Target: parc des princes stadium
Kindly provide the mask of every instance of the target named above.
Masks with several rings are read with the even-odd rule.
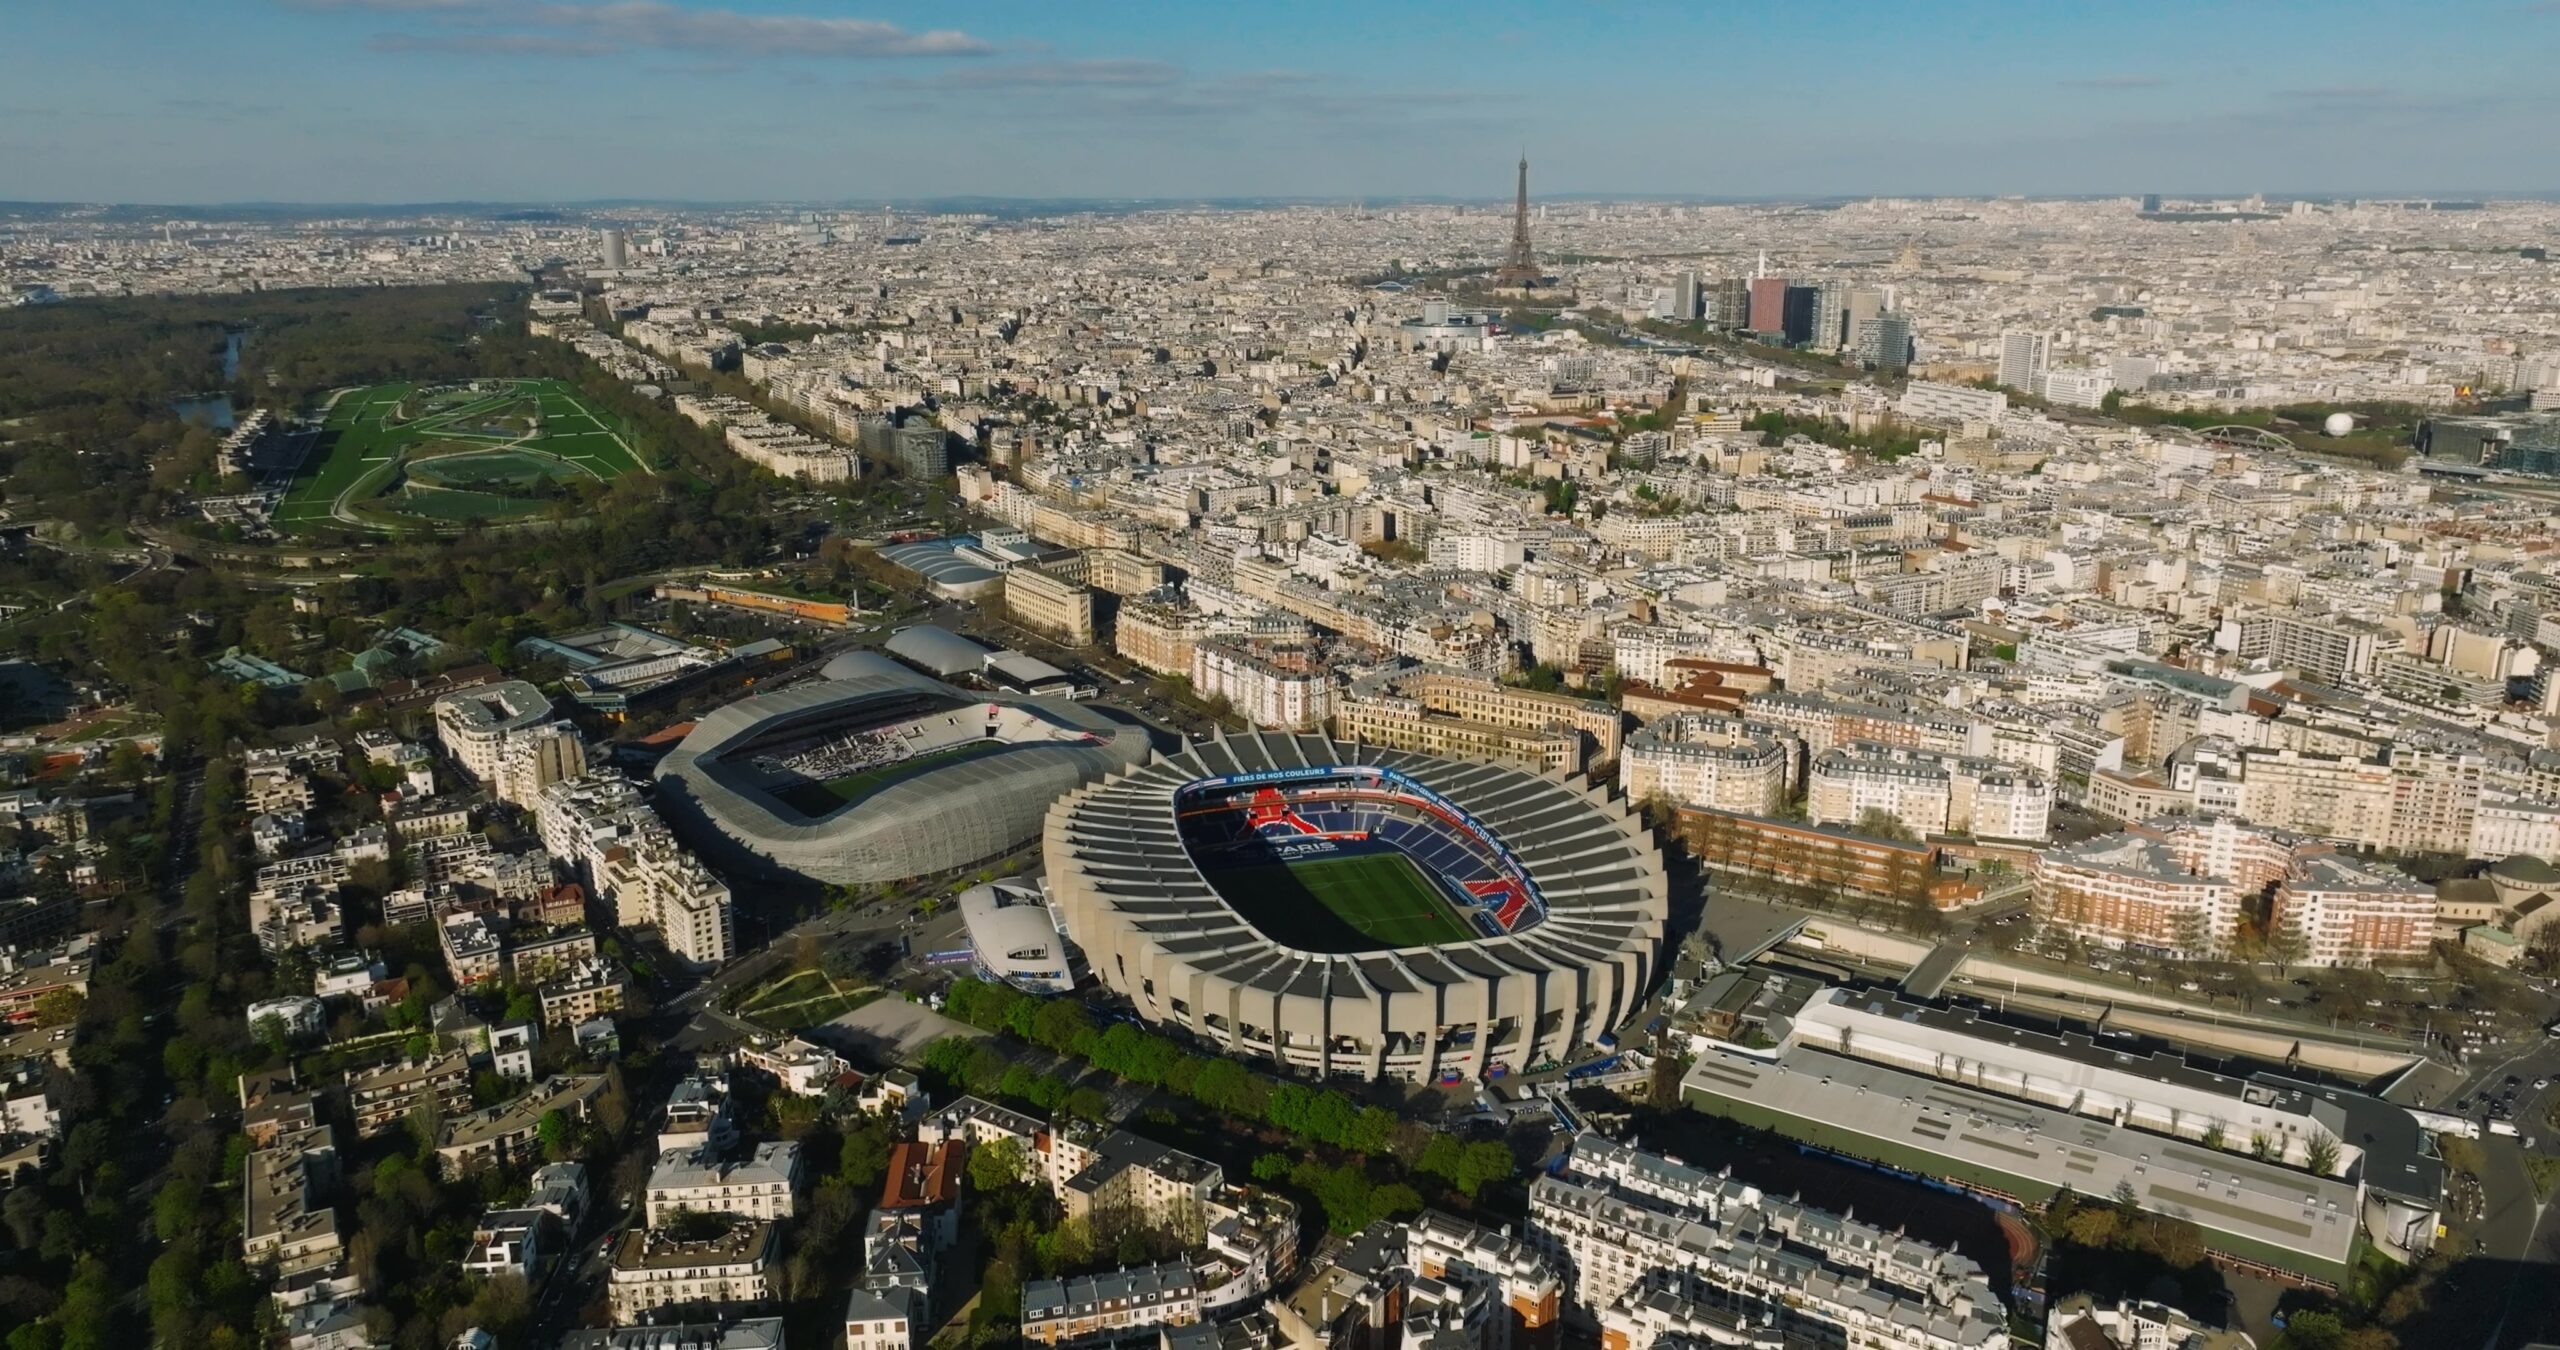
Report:
[[[836,884],[890,882],[962,868],[1016,848],[1036,836],[1045,810],[1064,792],[1143,762],[1150,744],[1143,726],[1067,700],[997,696],[954,688],[872,652],[856,651],[829,660],[820,679],[740,700],[708,714],[658,766],[660,807],[693,845],[726,866],[756,876],[795,876]]]
[[[1654,983],[1669,910],[1663,860],[1637,816],[1599,787],[1508,766],[1354,747],[1321,736],[1259,733],[1201,742],[1069,793],[1048,811],[1043,841],[1052,904],[1093,974],[1150,1021],[1181,1027],[1242,1057],[1264,1057],[1319,1074],[1428,1080],[1493,1075],[1565,1058],[1580,1045],[1606,1045]]]

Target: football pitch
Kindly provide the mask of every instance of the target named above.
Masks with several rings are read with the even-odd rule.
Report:
[[[484,380],[436,390],[406,382],[341,391],[329,408],[319,436],[276,510],[274,523],[287,533],[329,528],[378,529],[403,525],[455,526],[464,522],[529,515],[546,508],[546,481],[602,480],[651,471],[622,428],[600,414],[560,380]]]
[[[1253,864],[1215,873],[1217,890],[1250,922],[1272,940],[1307,952],[1340,953],[1464,942],[1480,936],[1412,860],[1397,852],[1372,852],[1345,857]]]
[[[823,781],[804,781],[776,792],[780,799],[812,820],[826,816],[848,803],[933,768],[1010,749],[1010,743],[996,740],[980,740]]]

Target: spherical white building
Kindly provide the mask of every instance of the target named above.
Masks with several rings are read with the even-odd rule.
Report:
[[[2352,415],[2344,412],[2336,412],[2327,416],[2323,423],[2323,434],[2332,437],[2341,437],[2353,432],[2355,425],[2355,420]]]

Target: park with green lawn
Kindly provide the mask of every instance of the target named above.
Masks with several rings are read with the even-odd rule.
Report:
[[[332,529],[443,529],[530,518],[579,495],[579,485],[654,472],[623,426],[601,414],[562,381],[547,379],[490,379],[435,386],[398,382],[337,391],[326,406],[320,432],[275,513],[275,525],[287,534]]]

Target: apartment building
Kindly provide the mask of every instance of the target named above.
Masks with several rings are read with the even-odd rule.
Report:
[[[2472,842],[2488,772],[2487,757],[2475,749],[2446,749],[2402,742],[2391,745],[2385,757],[2391,776],[2392,799],[2382,847],[2401,852],[2464,852]]]
[[[1057,1280],[1029,1280],[1022,1286],[1020,1332],[1025,1341],[1048,1345],[1071,1343],[1081,1346],[1157,1344],[1159,1330],[1193,1325],[1201,1320],[1201,1297],[1197,1279],[1187,1263],[1175,1262]]]
[[[2486,757],[2475,750],[2395,744],[2334,754],[2292,746],[2240,748],[2239,813],[2254,823],[2352,844],[2411,852],[2465,852],[2473,845],[2488,769]]]
[[[1205,700],[1222,698],[1252,724],[1263,729],[1302,732],[1320,730],[1333,711],[1333,683],[1312,647],[1224,637],[1203,638],[1194,645],[1190,679],[1195,695]]]
[[[498,978],[501,968],[501,945],[485,914],[474,911],[460,911],[443,916],[438,925],[439,942],[449,973],[457,988],[466,988]]]
[[[1751,695],[1743,705],[1743,715],[1750,720],[1788,729],[1803,741],[1808,754],[1818,754],[1833,747],[1861,741],[1885,746],[1948,755],[1978,754],[1987,749],[1988,727],[1978,729],[1972,720],[1948,713],[1923,710],[1910,712],[1789,691],[1774,691]]]
[[[2047,837],[2053,797],[2050,785],[2032,773],[1990,760],[1856,742],[1815,755],[1807,777],[1807,817],[1816,824],[1856,825],[1870,811],[1880,812],[1917,836],[1955,833],[2002,840],[2041,841]]]
[[[1965,1256],[1862,1222],[1772,1196],[1726,1173],[1708,1173],[1589,1133],[1576,1137],[1558,1170],[1538,1176],[1531,1185],[1527,1241],[1570,1275],[1566,1320],[1581,1327],[1606,1329],[1609,1311],[1640,1290],[1658,1290],[1662,1274],[1678,1275],[1691,1307],[1723,1307],[1793,1343],[1856,1346],[1866,1350],[2006,1350],[2006,1312],[1979,1266]],[[1630,1347],[1652,1345],[1641,1318],[1620,1314],[1618,1332]]]
[[[1183,1228],[1204,1228],[1207,1208],[1226,1185],[1219,1165],[1126,1131],[1071,1126],[1051,1134],[1047,1168],[1068,1218],[1085,1218],[1116,1212],[1137,1215],[1149,1222]]]
[[[2224,816],[2160,822],[2046,851],[2039,858],[2032,903],[2041,922],[2093,942],[2189,959],[2226,953],[2247,906],[2288,874],[2299,859],[2328,849],[2296,834],[2251,827]]]
[[[539,1082],[526,1094],[487,1107],[448,1116],[438,1136],[437,1153],[448,1175],[459,1175],[490,1166],[520,1165],[540,1156],[539,1128],[542,1118],[554,1111],[573,1121],[586,1119],[607,1083],[603,1075],[556,1074]]]
[[[626,986],[622,971],[603,957],[590,957],[552,973],[535,987],[545,1027],[573,1027],[623,1009]]]
[[[2474,815],[2474,833],[2466,851],[2469,857],[2496,860],[2520,854],[2544,858],[2560,855],[2560,804],[2503,793],[2484,793]]]
[[[1839,826],[1803,825],[1767,817],[1703,807],[1682,807],[1673,826],[1689,849],[1708,867],[1836,894],[1905,904],[1928,903],[1942,909],[1958,908],[1981,895],[1979,885],[1939,875],[1937,847],[1857,833]]]
[[[910,1141],[894,1144],[878,1210],[880,1214],[913,1225],[933,1251],[945,1249],[957,1238],[963,1147],[948,1140],[934,1143]]]
[[[608,1302],[612,1319],[625,1326],[641,1320],[653,1309],[678,1305],[713,1305],[766,1302],[773,1296],[772,1273],[780,1258],[779,1228],[769,1220],[737,1220],[715,1236],[690,1239],[659,1228],[638,1228],[626,1231],[613,1246],[608,1273]]]
[[[1416,751],[1445,757],[1511,763],[1549,772],[1571,773],[1621,757],[1621,715],[1607,703],[1517,688],[1462,671],[1424,666],[1401,666],[1369,675],[1349,685],[1334,700],[1334,734],[1338,739],[1375,747]]]
[[[1427,1210],[1403,1226],[1405,1264],[1424,1280],[1483,1287],[1500,1310],[1476,1341],[1482,1350],[1539,1350],[1554,1344],[1561,1328],[1566,1279],[1554,1260],[1529,1242],[1508,1232],[1475,1225],[1435,1210]]]
[[[1120,549],[1103,548],[1091,550],[1086,556],[1089,583],[1098,590],[1125,597],[1144,596],[1165,586],[1167,574],[1163,563]]]
[[[2318,966],[2359,965],[2421,961],[2431,954],[2439,908],[2435,886],[2418,882],[2396,868],[2327,852],[2298,859],[2273,894],[2270,929],[2289,936],[2299,963]]]
[[[330,1196],[338,1183],[338,1158],[330,1126],[313,1125],[277,1134],[270,1145],[249,1152],[244,1180],[242,1241],[244,1258],[251,1263],[272,1262],[283,1270],[331,1266],[343,1257],[344,1242]]]
[[[2274,665],[2329,684],[2347,686],[2372,675],[2385,640],[2392,640],[2388,631],[2368,622],[2337,615],[2284,610],[2271,613],[2266,618],[2267,659]]]
[[[782,1220],[793,1216],[801,1174],[799,1143],[787,1140],[757,1143],[744,1157],[730,1158],[707,1146],[662,1155],[652,1172],[644,1192],[648,1225],[660,1226],[679,1210],[732,1214],[751,1219]]]
[[[531,810],[548,784],[581,776],[587,770],[583,742],[573,724],[554,718],[548,697],[530,683],[509,679],[445,695],[432,705],[440,744],[464,771],[502,798]]]
[[[1619,759],[1619,785],[1629,801],[1644,802],[1659,797],[1678,805],[1757,815],[1771,814],[1785,805],[1793,787],[1796,745],[1783,730],[1712,713],[1686,713],[1657,718],[1629,735]]]
[[[919,1350],[926,1327],[921,1325],[920,1298],[898,1296],[906,1291],[857,1288],[850,1293],[845,1314],[845,1350]]]
[[[784,1322],[779,1318],[749,1318],[708,1322],[660,1323],[644,1326],[570,1330],[559,1343],[559,1350],[785,1350]],[[887,1350],[883,1347],[854,1346],[851,1350]]]
[[[1205,1296],[1208,1307],[1222,1308],[1254,1299],[1271,1289],[1296,1263],[1297,1210],[1278,1195],[1230,1183],[1217,1164],[1123,1130],[1109,1130],[1085,1121],[1052,1125],[971,1096],[926,1117],[918,1128],[921,1141],[983,1146],[1003,1139],[1017,1143],[1070,1217],[1123,1214],[1151,1226],[1179,1231],[1199,1251],[1224,1263],[1231,1274]]]
[[[1120,605],[1113,626],[1114,649],[1118,654],[1145,669],[1163,675],[1191,676],[1195,644],[1211,631],[1209,618],[1186,605],[1159,600],[1130,600]]]
[[[2389,833],[2394,786],[2389,766],[2352,755],[2314,753],[2288,747],[2240,750],[2237,756],[2241,769],[2240,814],[2252,823],[2333,840],[2378,843]]]
[[[1897,405],[1898,413],[1907,420],[1959,426],[1966,422],[1996,422],[2005,414],[2008,404],[2007,395],[2001,391],[1913,379],[1907,386]]]
[[[471,1073],[467,1057],[457,1053],[419,1061],[406,1061],[350,1074],[345,1082],[348,1105],[359,1137],[368,1138],[401,1125],[416,1109],[430,1107],[449,1117],[471,1110]]]
[[[652,812],[633,831],[599,847],[588,863],[597,894],[613,906],[619,926],[656,928],[670,951],[699,966],[715,965],[727,959],[733,949],[733,897],[725,884],[682,845]]]

